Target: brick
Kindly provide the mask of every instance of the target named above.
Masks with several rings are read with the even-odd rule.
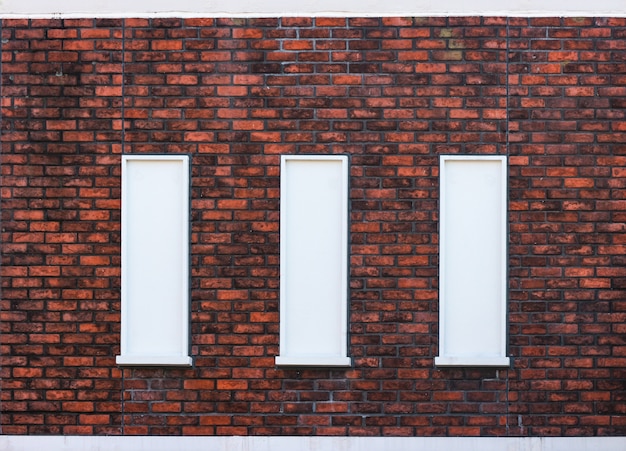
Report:
[[[8,434],[335,435],[421,436],[436,435],[620,435],[619,407],[623,394],[615,383],[624,364],[624,244],[624,114],[624,20],[580,18],[296,18],[3,20],[2,185],[2,322],[3,432]],[[192,220],[192,369],[115,367],[119,344],[120,224],[120,152],[130,153],[182,153],[191,154]],[[438,324],[438,156],[445,153],[509,155],[509,345],[514,364],[510,370],[434,369]],[[355,363],[351,369],[276,369],[273,357],[279,353],[279,154],[347,154],[351,155],[350,292],[350,351]]]

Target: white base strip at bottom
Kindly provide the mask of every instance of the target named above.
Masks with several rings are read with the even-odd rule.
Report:
[[[224,437],[96,436],[0,436],[0,449],[6,451],[26,451],[43,449],[50,451],[170,451],[178,450],[193,451],[392,451],[448,451],[452,450],[477,451],[626,451],[626,437],[437,437],[248,437]]]

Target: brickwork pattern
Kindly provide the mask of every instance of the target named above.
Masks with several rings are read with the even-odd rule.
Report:
[[[625,435],[626,425],[626,19],[433,18],[286,18],[278,19],[128,19],[2,20],[2,297],[0,305],[0,425],[4,434],[489,436]],[[119,351],[120,215],[120,157],[122,153],[189,153],[192,163],[191,319],[193,368],[118,368],[114,360]],[[438,321],[438,156],[442,154],[497,154],[509,156],[510,235],[509,290],[510,369],[436,369]],[[355,364],[349,369],[277,369],[279,304],[279,158],[280,154],[350,154],[350,352]]]

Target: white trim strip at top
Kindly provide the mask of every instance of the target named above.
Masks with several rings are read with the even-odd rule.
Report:
[[[382,2],[378,0],[304,0],[297,2],[286,0],[271,0],[263,2],[248,0],[178,0],[174,2],[167,0],[95,0],[88,2],[81,0],[66,0],[62,2],[52,2],[48,0],[1,0],[0,5],[0,18],[119,18],[176,17],[187,18],[200,17],[213,18],[228,17],[391,17],[489,16],[532,17],[626,17],[626,5],[623,0],[598,0],[591,2],[584,0],[509,0],[503,9],[502,0],[476,0],[469,2],[462,0],[397,0],[393,2]]]
[[[624,451],[626,443],[626,437],[303,437],[277,437],[253,436],[243,437],[119,436],[9,436],[0,436],[0,449],[15,451],[25,451],[44,448],[48,451],[134,451],[138,450],[167,451],[174,449],[183,449],[187,451],[244,451],[248,450],[261,451],[302,451],[325,450],[350,451],[439,451],[443,450],[520,451]]]

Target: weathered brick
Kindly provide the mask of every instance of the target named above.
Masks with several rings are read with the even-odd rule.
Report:
[[[432,18],[131,19],[3,20],[2,249],[2,427],[3,433],[251,435],[618,435],[626,431],[614,406],[624,399],[623,387],[616,383],[624,366],[624,257],[624,96],[624,22],[620,18]],[[116,368],[113,357],[119,352],[120,202],[120,153],[186,153],[192,156],[192,369]],[[278,353],[279,243],[279,154],[332,153],[351,155],[350,353],[355,363],[351,369],[276,369],[273,358]],[[434,369],[438,324],[438,155],[444,153],[509,155],[509,337],[513,368],[500,370]]]

